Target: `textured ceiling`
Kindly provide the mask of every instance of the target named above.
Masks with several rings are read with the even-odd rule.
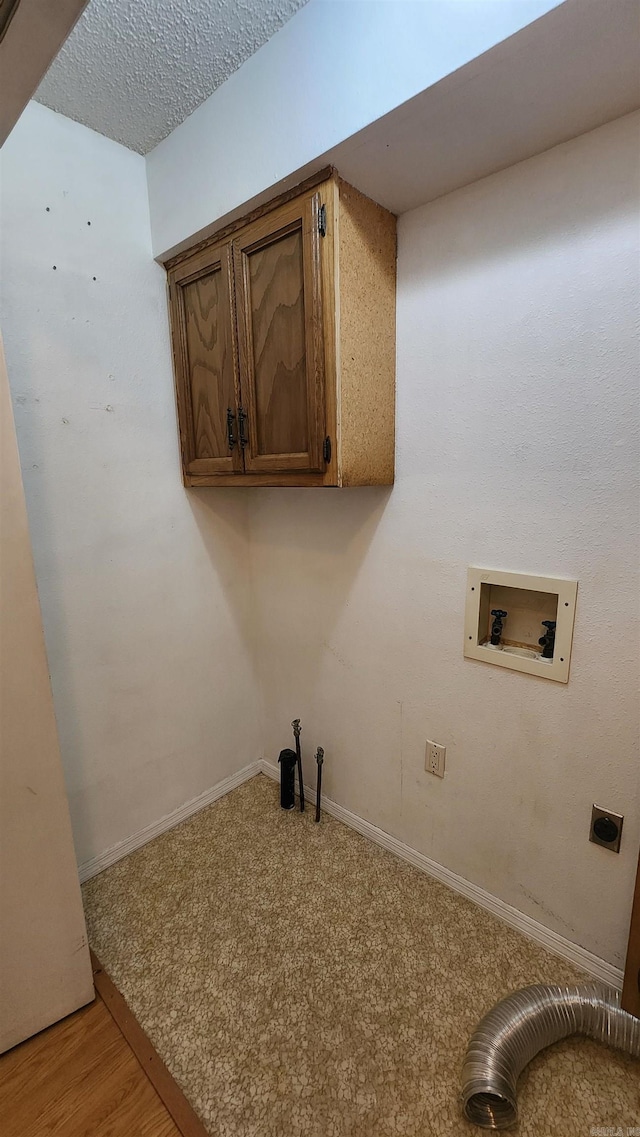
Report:
[[[307,0],[92,0],[36,92],[36,100],[139,152],[146,153],[162,140],[305,4]]]

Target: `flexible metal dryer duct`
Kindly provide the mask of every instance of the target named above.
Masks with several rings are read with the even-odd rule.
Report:
[[[470,1040],[462,1072],[462,1097],[465,1115],[473,1123],[487,1129],[507,1129],[517,1122],[516,1086],[518,1077],[524,1068],[539,1051],[562,1038],[578,1033],[608,1044],[640,1058],[640,1020],[621,1009],[619,993],[594,983],[572,987],[536,985],[519,990],[501,1001],[482,1019]]]

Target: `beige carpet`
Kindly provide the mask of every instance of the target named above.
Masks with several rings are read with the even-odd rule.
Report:
[[[90,881],[83,889],[91,945],[214,1137],[416,1137],[481,1133],[462,1118],[459,1103],[459,1075],[468,1037],[480,1017],[505,993],[532,982],[573,982],[584,978],[579,971],[543,950],[484,911],[327,816],[316,826],[312,814],[279,810],[277,785],[260,776]],[[519,1083],[519,1137],[589,1137],[593,1126],[626,1132],[640,1123],[640,1068],[637,1062],[586,1039],[572,1039],[550,1048],[533,1062]]]

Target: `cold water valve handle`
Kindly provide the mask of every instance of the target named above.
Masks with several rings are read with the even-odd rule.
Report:
[[[554,654],[555,638],[556,621],[550,620],[545,620],[541,623],[547,630],[544,636],[539,639],[538,644],[543,647],[542,657],[548,659],[552,659]]]
[[[490,641],[493,646],[498,646],[500,643],[503,626],[503,620],[507,617],[508,613],[506,610],[497,609],[491,610],[491,614],[494,618],[491,630],[491,636]]]

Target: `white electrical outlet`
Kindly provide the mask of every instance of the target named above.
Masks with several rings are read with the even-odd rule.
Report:
[[[426,748],[426,754],[425,767],[426,771],[444,779],[445,773],[445,767],[446,747],[431,741],[427,739]]]

